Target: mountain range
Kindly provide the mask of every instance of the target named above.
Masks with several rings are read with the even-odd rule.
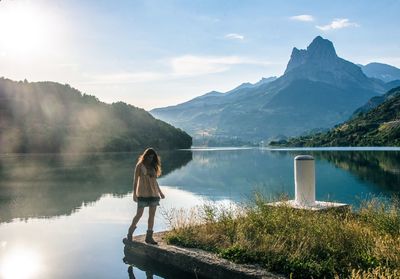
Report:
[[[329,128],[348,119],[356,109],[365,104],[371,97],[381,95],[393,86],[396,81],[389,83],[373,77],[369,77],[363,72],[362,67],[339,57],[331,41],[318,36],[310,44],[306,49],[293,48],[286,70],[281,77],[264,79],[255,84],[245,83],[228,92],[224,93],[214,91],[193,99],[187,102],[173,106],[151,110],[152,115],[186,131],[196,139],[211,137],[218,138],[222,140],[235,138],[255,142],[300,135],[311,130]]]
[[[381,80],[385,82],[390,82],[396,80],[400,80],[400,69],[393,66],[381,63],[379,63],[373,62],[375,63],[370,63],[364,66],[363,65],[359,65],[364,73],[369,77],[376,78]]]

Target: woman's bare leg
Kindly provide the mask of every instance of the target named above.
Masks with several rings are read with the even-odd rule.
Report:
[[[158,206],[149,206],[149,213],[148,226],[148,230],[152,231],[153,230],[155,215],[157,207]]]
[[[144,207],[138,207],[137,210],[136,215],[135,215],[129,228],[128,233],[129,233],[133,232],[136,227],[137,224],[142,216],[144,211]]]

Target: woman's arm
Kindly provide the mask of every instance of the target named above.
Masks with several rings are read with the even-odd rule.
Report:
[[[135,168],[134,174],[133,189],[133,199],[136,203],[137,201],[137,197],[136,193],[138,181],[140,172],[140,167],[138,163]]]
[[[161,198],[164,199],[165,197],[165,196],[161,190],[157,182],[157,187]]]

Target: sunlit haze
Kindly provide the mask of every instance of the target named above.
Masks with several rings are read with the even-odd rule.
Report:
[[[299,1],[162,1],[99,1],[1,0],[0,5],[0,75],[14,80],[42,81],[46,80],[67,83],[85,93],[96,96],[107,103],[122,101],[147,109],[176,104],[213,90],[225,92],[244,82],[256,82],[263,77],[278,76],[283,73],[293,47],[305,48],[315,36],[320,35],[332,41],[339,56],[356,63],[382,62],[400,67],[400,39],[398,34],[400,2],[395,0],[372,1]]]
[[[43,264],[41,261],[41,257],[38,252],[32,250],[27,247],[18,247],[9,251],[6,255],[1,258],[0,269],[0,277],[6,279],[25,279],[38,278],[37,276],[43,268]]]

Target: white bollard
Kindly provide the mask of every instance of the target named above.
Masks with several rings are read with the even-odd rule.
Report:
[[[295,203],[301,206],[313,206],[315,203],[315,167],[314,158],[309,155],[300,155],[295,157],[294,162],[295,189]]]
[[[271,206],[279,206],[283,205],[288,206],[297,209],[318,211],[322,210],[326,210],[334,208],[339,209],[344,208],[346,211],[349,205],[341,203],[320,201],[315,201],[315,165],[314,158],[309,155],[299,155],[294,158],[294,168],[295,190],[295,199],[287,201],[281,201],[270,203]]]

